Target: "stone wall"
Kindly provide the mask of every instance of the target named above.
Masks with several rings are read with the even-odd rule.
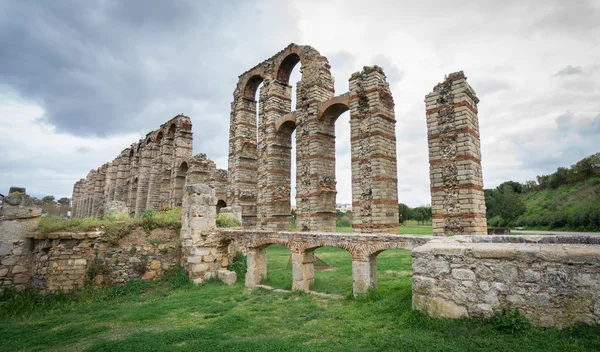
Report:
[[[0,289],[11,286],[20,289],[25,287],[29,284],[30,278],[31,262],[30,241],[28,237],[32,236],[37,229],[38,219],[41,214],[41,202],[35,198],[30,197],[26,195],[26,189],[19,187],[11,187],[7,196],[0,199],[2,206],[0,213]]]
[[[580,322],[591,324],[600,324],[600,237],[586,236],[502,236],[465,238],[457,235],[451,240],[435,240],[413,250],[413,308],[423,310],[436,317],[488,317],[505,309],[517,309],[535,325],[561,327]]]
[[[451,234],[468,235],[487,235],[487,228],[483,187],[477,106],[479,100],[467,82],[464,73],[462,71],[449,74],[443,82],[436,85],[431,93],[425,96],[429,150],[432,217],[434,235],[443,236]]]
[[[181,206],[183,187],[189,174],[193,174],[192,182],[210,182],[220,187],[216,198],[226,203],[226,192],[227,174],[225,170],[221,170],[202,153],[192,157],[192,124],[189,117],[180,114],[165,123],[158,129],[149,133],[142,139],[123,150],[117,158],[90,172],[87,177],[76,182],[73,189],[72,217],[86,217],[90,216],[101,218],[109,213],[122,212],[140,216],[146,209],[160,210],[165,208]]]

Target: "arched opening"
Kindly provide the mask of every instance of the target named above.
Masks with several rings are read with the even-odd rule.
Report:
[[[244,88],[243,96],[247,99],[252,100],[256,100],[256,92],[259,91],[259,88],[262,84],[264,79],[261,75],[257,74],[252,76],[248,79]]]
[[[159,131],[156,136],[155,138],[155,142],[158,144],[161,143],[161,142],[163,138],[163,132],[161,131]]]
[[[335,121],[335,164],[336,186],[336,231],[341,232],[352,232],[352,226],[354,217],[352,211],[352,169],[351,146],[350,113],[347,111],[341,114]]]
[[[216,205],[216,210],[217,214],[219,214],[221,209],[225,207],[227,207],[227,205],[225,201],[221,199],[220,201],[219,199]]]
[[[152,137],[153,136],[150,136],[146,139],[145,144],[147,145],[151,144],[153,142]]]
[[[277,80],[281,82],[288,83],[292,74],[292,72],[297,64],[301,59],[299,55],[295,53],[291,53],[281,62],[278,68],[276,75]]]
[[[176,125],[175,123],[171,123],[167,131],[167,137],[169,138],[173,138],[175,137],[176,129]]]
[[[291,251],[287,247],[277,244],[265,245],[266,252],[267,268],[268,275],[264,275],[262,283],[277,289],[292,290],[292,276],[291,255]]]
[[[412,269],[412,260],[410,250],[400,249],[389,249],[383,251],[377,252],[372,255],[372,260],[376,260],[376,276],[374,279],[377,284],[377,289],[386,296],[399,296],[406,297],[411,295]]]
[[[181,163],[176,172],[175,183],[173,191],[173,202],[174,206],[180,207],[182,204],[183,193],[183,189],[185,184],[185,180],[187,173],[188,169],[188,165],[185,161]]]
[[[131,148],[129,154],[129,158],[131,159],[133,158],[135,153],[133,148]]]
[[[352,256],[347,250],[335,247],[325,246],[314,249],[314,282],[312,290],[320,292],[343,295],[346,296],[350,295],[353,291],[352,262]]]

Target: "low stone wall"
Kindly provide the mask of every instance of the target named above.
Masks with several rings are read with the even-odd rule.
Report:
[[[61,232],[46,234],[36,234],[25,240],[6,241],[0,242],[0,282],[3,287],[13,287],[20,289],[27,287],[35,287],[43,290],[56,291],[68,291],[81,286],[88,280],[100,285],[105,284],[119,284],[138,278],[149,280],[162,277],[164,271],[178,266],[180,262],[179,230],[155,229],[149,235],[138,227],[129,234],[120,239],[116,245],[107,242],[103,232]]]
[[[31,241],[26,238],[34,233],[37,227],[38,221],[37,217],[24,218],[7,220],[0,220],[0,288],[13,286],[19,289],[26,287],[30,282],[31,254],[30,247]]]
[[[580,322],[591,324],[600,324],[600,237],[585,236],[457,236],[452,238],[431,241],[413,250],[413,308],[426,311],[430,316],[455,318],[464,316],[473,317],[488,317],[504,309],[517,309],[535,325],[561,327]]]

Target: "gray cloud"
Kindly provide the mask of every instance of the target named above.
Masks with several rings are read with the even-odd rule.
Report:
[[[555,75],[560,77],[562,76],[581,75],[583,72],[582,68],[578,66],[572,66],[570,65],[566,67],[557,72]]]
[[[404,71],[395,67],[391,61],[386,57],[382,55],[378,55],[374,60],[374,63],[383,68],[388,82],[391,86],[400,82],[401,82],[404,77],[405,73]]]
[[[486,79],[480,79],[472,80],[472,85],[476,91],[479,97],[485,96],[486,95],[490,95],[497,92],[507,90],[511,88],[511,86],[507,81],[500,80],[493,78]]]

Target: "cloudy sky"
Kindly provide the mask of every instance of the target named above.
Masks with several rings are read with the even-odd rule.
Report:
[[[25,186],[32,195],[71,196],[73,183],[91,170],[114,158],[124,148],[175,115],[183,113],[193,118],[194,153],[204,152],[222,168],[227,168],[229,106],[238,75],[291,43],[312,45],[330,60],[338,94],[347,91],[349,75],[365,65],[379,64],[386,71],[396,104],[399,192],[399,200],[411,206],[430,203],[424,97],[448,73],[463,69],[478,96],[484,184],[487,189],[507,180],[526,181],[572,163],[600,149],[600,2],[591,0],[489,1],[355,1],[351,0],[181,1],[54,1],[0,0],[0,193],[6,193],[11,185]],[[348,114],[337,120],[338,202],[351,202]],[[300,76],[298,66],[292,77],[296,82]]]

